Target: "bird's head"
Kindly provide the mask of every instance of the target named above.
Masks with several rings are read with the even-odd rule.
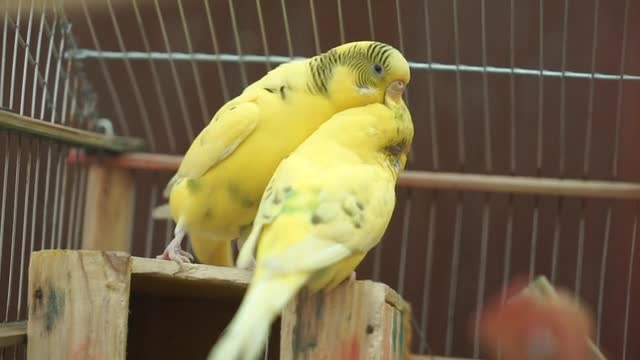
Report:
[[[309,88],[314,92],[324,94],[329,97],[338,111],[353,107],[361,106],[374,103],[383,103],[386,89],[393,83],[401,83],[404,87],[410,82],[410,70],[408,62],[398,50],[388,44],[372,41],[358,41],[344,44],[334,48],[325,53],[313,58],[310,63],[311,76],[312,80]]]

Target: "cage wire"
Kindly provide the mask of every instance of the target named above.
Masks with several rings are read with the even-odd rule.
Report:
[[[279,63],[309,57],[344,42],[367,39],[383,41],[399,48],[411,62],[412,78],[406,99],[414,120],[416,135],[408,168],[412,170],[638,182],[640,172],[636,154],[639,134],[640,47],[628,37],[640,30],[640,3],[636,1],[452,0],[379,0],[328,1],[258,0],[249,3],[229,0],[177,1],[144,0],[92,2],[88,0],[66,0],[64,11],[43,3],[45,11],[36,16],[25,0],[20,16],[4,12],[0,72],[0,107],[43,121],[89,129],[98,115],[111,120],[117,134],[144,138],[150,152],[181,154],[221,105]],[[634,340],[640,336],[637,275],[638,202],[625,200],[399,187],[396,210],[385,237],[357,269],[358,277],[384,282],[398,291],[413,306],[413,352],[477,358],[481,355],[473,311],[517,275],[547,275],[554,284],[572,289],[594,312],[597,328],[594,341],[611,359],[639,359],[640,347]],[[2,205],[0,221],[0,291],[4,322],[26,319],[26,271],[30,252],[44,248],[77,248],[80,243],[86,176],[85,168],[66,164],[67,145],[2,131]],[[163,202],[161,191],[172,174],[137,170],[132,255],[150,257],[160,254],[172,237],[173,223],[151,220],[150,209]],[[24,348],[3,350],[3,358],[24,357]]]
[[[2,130],[0,134],[0,169],[2,173],[0,221],[0,313],[2,323],[27,320],[27,276],[31,252],[42,249],[66,249],[79,247],[82,226],[86,176],[86,169],[66,164],[67,145],[19,133]],[[0,107],[4,110],[50,123],[86,129],[94,117],[95,96],[80,63],[63,55],[67,50],[76,47],[68,18],[60,11],[53,8],[43,11],[25,3],[20,14],[10,13],[3,2],[0,72]],[[26,358],[26,346],[20,345],[12,348],[5,348],[0,351],[0,359]]]

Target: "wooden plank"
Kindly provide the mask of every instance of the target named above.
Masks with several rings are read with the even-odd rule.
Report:
[[[331,291],[309,295],[305,289],[286,307],[282,314],[280,351],[282,359],[321,358],[341,360],[362,358],[371,359],[405,359],[409,357],[410,335],[410,306],[386,285],[369,281],[357,281],[343,284]]]
[[[402,187],[448,190],[453,191],[474,191],[544,195],[595,198],[640,199],[640,184],[628,182],[567,179],[473,174],[421,171],[405,171],[400,174],[398,185]],[[132,169],[140,169],[173,172],[177,170],[183,157],[176,155],[141,153],[128,153],[111,157],[108,162],[111,166]],[[90,163],[101,160],[97,157],[90,155],[75,154],[69,156],[69,162]]]
[[[87,148],[116,152],[139,151],[145,148],[143,139],[115,136],[109,136],[97,133],[52,123],[45,121],[33,119],[10,111],[0,110],[0,129],[4,129],[32,135],[69,144]]]
[[[149,170],[171,172],[175,172],[178,168],[182,157],[175,155],[151,153],[139,152],[132,152],[120,155],[102,156],[86,152],[81,149],[72,149],[68,151],[67,162],[71,164],[90,164],[98,162],[105,166],[127,169],[138,170]]]
[[[155,259],[132,257],[132,274],[133,288],[142,293],[170,296],[179,296],[185,298],[214,299],[235,299],[239,302],[248,286],[252,273],[246,270],[235,268],[213,266],[198,264],[184,264],[182,268],[175,262]]]
[[[30,358],[40,358],[45,354],[51,359],[72,359],[117,360],[147,358],[162,359],[190,358],[197,359],[205,358],[217,338],[226,327],[237,310],[251,277],[251,272],[239,269],[186,263],[182,268],[172,261],[134,257],[123,255],[122,259],[112,259],[114,253],[119,257],[123,253],[81,250],[42,250],[33,253],[29,276],[30,306],[29,340],[35,335],[34,351],[28,348]],[[269,359],[276,360],[279,356],[279,322],[272,326],[272,340]],[[111,274],[110,266],[118,269],[117,277]],[[62,335],[70,329],[76,331],[68,337]],[[86,333],[96,333],[95,337],[85,338]],[[54,349],[56,342],[62,342],[64,346]],[[127,289],[122,289],[122,281],[127,281]],[[103,342],[96,340],[103,337],[108,339]],[[113,350],[109,353],[105,350],[107,346]],[[96,332],[95,327],[100,326],[100,332]]]
[[[134,206],[135,192],[133,175],[127,170],[110,168],[96,164],[89,165],[86,199],[85,201],[84,222],[82,244],[82,248],[87,250],[130,251],[134,216]]]
[[[152,276],[166,278],[171,278],[189,280],[205,280],[215,285],[226,285],[246,288],[252,275],[252,271],[236,268],[198,264],[183,264],[182,267],[175,262],[171,261],[164,261],[153,258],[132,257],[132,273],[137,276]]]
[[[470,174],[418,171],[404,171],[399,178],[399,185],[407,187],[459,191],[474,191],[559,196],[594,198],[640,199],[640,184],[627,182],[566,179],[531,177]]]
[[[99,360],[114,359],[125,359],[130,285],[130,256],[124,253],[111,252],[49,250],[33,252],[29,269],[29,290],[28,303],[29,309],[27,355],[28,359],[91,359]]]
[[[0,348],[5,347],[21,344],[26,344],[27,335],[27,321],[19,321],[15,322],[4,323],[0,324]]]
[[[237,310],[251,277],[251,271],[197,264],[187,264],[182,267],[171,261],[133,257],[120,252],[77,250],[44,250],[33,253],[29,271],[29,293],[28,358],[116,360],[144,358],[204,358]],[[410,329],[410,306],[386,285],[368,281],[340,285],[333,291],[310,296],[304,291],[283,313],[282,320],[274,323],[269,344],[269,359],[292,359],[294,354],[316,358],[323,355],[340,360],[354,355],[372,359],[409,359]]]

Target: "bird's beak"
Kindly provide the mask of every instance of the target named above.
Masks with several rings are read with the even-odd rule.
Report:
[[[394,102],[397,102],[401,100],[404,91],[406,87],[405,83],[403,81],[397,80],[398,81],[394,81],[390,84],[388,86],[385,92],[385,97]]]

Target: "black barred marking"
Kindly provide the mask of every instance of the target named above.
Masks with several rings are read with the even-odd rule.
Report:
[[[318,215],[317,214],[313,214],[311,218],[311,223],[315,225],[316,225],[322,222],[322,218]]]
[[[308,90],[313,94],[328,94],[328,84],[332,76],[336,65],[342,65],[347,66],[354,71],[356,77],[355,86],[360,88],[373,87],[376,85],[376,80],[373,75],[372,64],[378,64],[382,65],[385,71],[389,71],[391,66],[390,61],[395,49],[387,44],[375,42],[365,47],[360,45],[341,52],[333,50],[316,57],[309,63],[312,81],[308,86]]]
[[[275,93],[276,91],[276,89],[270,88],[264,88],[264,90],[268,91],[270,93]]]
[[[385,148],[385,151],[389,154],[393,156],[397,156],[404,152],[407,152],[409,147],[408,143],[407,143],[403,141],[390,145]]]
[[[285,86],[281,86],[279,90],[280,91],[280,95],[283,101],[284,99],[285,101],[286,95],[285,90]]]

